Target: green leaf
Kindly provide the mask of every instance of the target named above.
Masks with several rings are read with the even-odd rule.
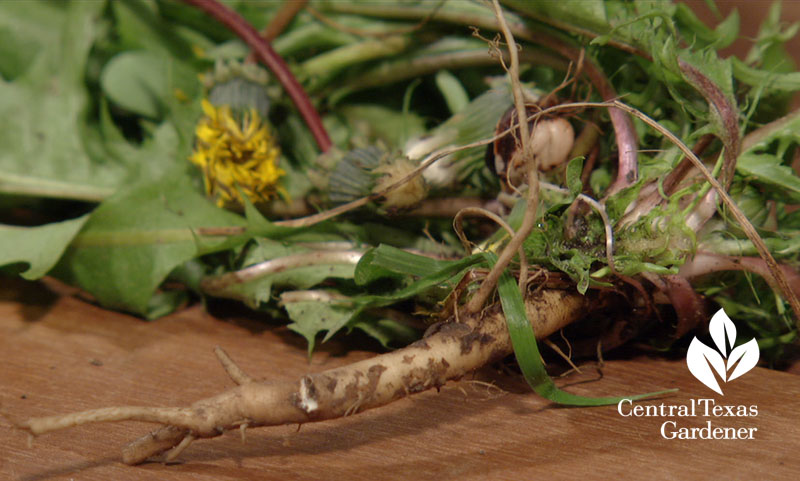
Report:
[[[104,7],[104,2],[71,2],[64,9],[54,28],[59,32],[54,44],[43,46],[24,74],[11,83],[0,78],[0,145],[4,146],[0,154],[0,192],[30,195],[41,195],[88,200],[99,200],[110,194],[126,172],[123,167],[112,162],[94,162],[87,154],[83,142],[86,111],[88,106],[87,93],[83,82],[88,53],[101,30],[98,18]],[[15,2],[1,2],[4,9],[6,4]],[[49,19],[55,23],[55,14]]]
[[[583,186],[581,179],[581,173],[582,175],[584,156],[580,156],[573,159],[568,163],[566,171],[566,184],[572,195],[576,196],[581,193]]]
[[[190,42],[180,34],[181,30],[177,29],[161,16],[158,4],[151,0],[126,0],[110,2],[116,23],[115,31],[123,48],[131,50],[144,49],[178,59],[188,60],[194,57]]]
[[[167,75],[168,59],[147,51],[128,51],[120,54],[111,59],[105,66],[100,79],[103,90],[110,100],[131,112],[152,118],[158,118],[163,114],[165,101],[168,94]]]
[[[342,328],[349,325],[358,326],[383,342],[396,336],[390,332],[400,335],[404,330],[397,326],[391,326],[385,323],[376,325],[373,321],[362,317],[362,313],[369,308],[384,306],[419,295],[461,276],[464,270],[481,260],[480,256],[473,256],[457,261],[442,261],[406,252],[390,246],[382,245],[369,251],[363,256],[354,274],[363,284],[382,277],[397,277],[420,276],[420,278],[407,286],[385,295],[362,294],[351,299],[347,309],[335,306],[318,307],[311,310],[302,308],[307,305],[290,307],[287,303],[287,311],[296,325],[292,328],[303,335],[311,342],[320,331],[328,331],[322,342],[326,341]],[[353,275],[352,265],[349,272],[332,273],[331,266],[313,266],[317,269],[307,268],[294,269],[270,276],[264,279],[262,284],[251,292],[263,296],[273,284],[281,283],[302,289],[310,287],[329,277],[344,277]],[[327,315],[318,316],[323,310]],[[363,323],[371,323],[369,327]]]
[[[637,183],[622,190],[609,197],[606,202],[606,207],[607,213],[612,223],[620,219],[632,202],[636,200],[643,185],[643,182],[637,182]]]
[[[738,11],[733,10],[725,20],[719,23],[715,29],[711,29],[698,18],[692,9],[688,5],[681,3],[675,4],[675,19],[682,28],[683,35],[692,40],[699,41],[704,45],[713,44],[715,48],[722,49],[727,47],[736,40],[739,30],[739,25],[740,21]]]
[[[674,389],[632,396],[606,397],[594,398],[575,395],[562,390],[557,387],[547,373],[542,361],[537,345],[535,334],[528,318],[525,305],[516,282],[506,271],[502,275],[498,284],[498,291],[505,316],[515,355],[526,380],[536,393],[549,400],[561,404],[580,406],[595,406],[615,404],[624,399],[636,400],[676,391]],[[493,253],[485,253],[485,258],[491,267],[495,265],[497,258]]]
[[[366,138],[369,143],[374,143],[375,140],[380,140],[386,143],[391,149],[401,148],[407,137],[412,137],[425,133],[425,119],[411,112],[404,114],[381,105],[375,105],[347,105],[339,109],[340,115],[344,116],[347,124],[355,135],[366,134]]]
[[[792,56],[787,52],[786,43],[794,37],[800,28],[800,23],[796,22],[787,26],[785,19],[781,16],[782,2],[778,0],[771,4],[761,25],[755,42],[744,60],[745,64],[760,66],[764,71],[785,72],[792,72],[796,70],[796,65]]]
[[[406,345],[418,339],[421,335],[419,331],[409,326],[390,319],[368,319],[354,323],[353,327],[361,330],[380,342],[383,347],[388,348],[399,345]]]
[[[739,157],[736,167],[737,172],[742,175],[753,177],[756,181],[781,190],[785,196],[786,195],[795,202],[800,201],[800,179],[791,167],[782,164],[781,159],[773,155],[765,154],[745,153]]]
[[[35,280],[45,275],[57,262],[70,242],[88,219],[88,214],[78,218],[36,227],[23,227],[0,225],[0,266],[17,263],[27,264],[27,269],[21,273],[22,277],[29,280]]]
[[[715,32],[718,37],[714,46],[718,49],[729,47],[738,37],[740,28],[740,18],[737,10],[733,9],[727,18],[718,24],[715,28]]]
[[[606,8],[603,0],[566,0],[533,2],[525,0],[504,0],[503,3],[511,6],[511,7],[535,18],[543,18],[563,24],[584,28],[599,34],[606,33],[611,29],[606,15]]]
[[[148,308],[155,291],[173,269],[187,261],[200,255],[228,248],[241,240],[218,236],[202,236],[195,231],[200,227],[244,226],[245,222],[241,217],[216,207],[197,191],[185,175],[174,178],[168,178],[156,183],[148,183],[116,195],[99,206],[93,213],[71,245],[55,270],[58,276],[87,290],[104,306],[147,316],[155,314]]]
[[[742,153],[755,152],[765,150],[774,141],[779,139],[784,142],[793,143],[800,141],[800,109],[793,112],[746,136],[742,146]]]
[[[715,84],[728,99],[731,105],[736,106],[736,103],[733,92],[733,70],[730,59],[721,59],[713,49],[707,49],[698,51],[684,50],[679,52],[680,58],[691,65],[699,71]],[[694,86],[691,78],[683,74],[685,80]],[[717,112],[714,108],[710,112]]]
[[[449,110],[452,114],[456,114],[469,104],[469,99],[468,94],[456,76],[446,70],[440,70],[435,76],[435,81],[438,88],[444,98]]]
[[[65,4],[52,2],[36,2],[6,1],[0,3],[0,76],[8,80],[13,80],[24,73],[36,61],[43,49],[50,45],[57,45],[59,41],[63,22]]]
[[[434,274],[451,265],[451,261],[442,261],[425,256],[411,253],[382,243],[376,248],[371,249],[364,255],[356,268],[355,275],[355,282],[360,285],[365,285],[379,278],[393,276],[415,276],[420,277]]]
[[[351,298],[355,306],[350,309],[351,317],[341,318],[340,324],[332,326],[329,330],[323,341],[327,340],[368,308],[386,306],[421,294],[434,288],[448,287],[462,277],[465,271],[483,260],[481,255],[477,254],[459,260],[451,261],[440,261],[440,268],[421,277],[410,284],[391,293],[382,295],[364,294]],[[362,257],[356,269],[362,271],[361,276],[369,277],[375,274],[364,273],[369,269],[372,262],[378,261],[378,273],[389,269],[383,266],[395,265],[403,272],[409,269],[414,269],[416,273],[428,269],[431,265],[420,259],[418,264],[408,262],[409,258],[404,259],[400,262],[396,262],[395,252],[391,249],[385,247],[379,255],[373,254],[365,260],[366,255]],[[420,266],[425,266],[421,269],[416,270]]]
[[[352,318],[352,306],[340,306],[332,303],[312,301],[301,301],[286,304],[285,308],[293,322],[288,326],[291,330],[300,334],[308,341],[308,352],[310,356],[314,347],[317,334],[322,331],[336,332]]]
[[[736,79],[754,88],[764,87],[766,92],[794,92],[800,89],[800,72],[781,73],[767,70],[763,70],[749,66],[745,63],[735,57],[730,57],[734,74]]]

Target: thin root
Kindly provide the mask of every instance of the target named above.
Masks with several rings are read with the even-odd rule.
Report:
[[[255,381],[251,377],[244,372],[229,356],[221,346],[215,346],[214,351],[219,361],[230,378],[238,385],[246,384]]]
[[[178,445],[171,449],[167,454],[165,458],[165,462],[171,462],[175,460],[184,450],[190,446],[192,442],[197,438],[191,434],[187,434],[181,441]]]
[[[239,426],[240,435],[241,439],[241,443],[244,444],[246,443],[246,431],[248,427],[248,423],[244,423]]]
[[[570,357],[565,353],[554,343],[548,339],[545,339],[544,342],[552,349],[569,364],[572,369],[576,372],[581,373],[581,372],[577,365],[575,365]]]
[[[458,212],[453,221],[455,231],[463,246],[467,252],[467,255],[471,253],[470,243],[463,231],[462,221],[465,215],[481,215],[489,218],[506,230],[511,238],[516,235],[512,227],[504,220],[499,216],[485,209],[479,208],[465,208]],[[528,276],[528,262],[521,244],[518,250],[520,261],[519,287],[524,296],[525,290],[526,280]]]
[[[538,160],[532,153],[530,141],[530,133],[524,120],[526,116],[523,93],[519,78],[519,65],[516,44],[504,17],[498,0],[493,0],[493,5],[498,22],[507,42],[511,64],[508,71],[511,81],[519,128],[515,129],[512,124],[512,131],[519,130],[521,146],[521,153],[524,157],[528,183],[527,207],[520,227],[500,254],[496,263],[475,294],[466,305],[466,313],[472,313],[480,312],[483,306],[494,290],[500,277],[517,251],[522,247],[523,242],[528,236],[535,225],[539,194]],[[524,273],[527,278],[527,265]],[[520,285],[524,285],[522,279]]]

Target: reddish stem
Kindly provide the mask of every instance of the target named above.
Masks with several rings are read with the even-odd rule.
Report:
[[[306,5],[309,0],[284,0],[283,4],[278,10],[267,25],[260,34],[267,44],[271,43],[282,32],[295,17]],[[251,63],[256,61],[256,55],[252,50],[248,55],[245,61]]]
[[[318,113],[312,104],[307,94],[291,72],[287,64],[259,34],[257,30],[236,12],[214,0],[182,0],[186,3],[194,6],[203,11],[217,20],[228,28],[248,45],[259,59],[270,69],[287,92],[311,131],[321,151],[326,152],[331,148],[332,144]]]
[[[745,271],[759,275],[779,292],[784,292],[777,284],[765,260],[759,257],[730,256],[703,251],[698,251],[692,259],[680,268],[679,275],[686,278],[690,278],[722,271]],[[777,264],[778,268],[782,271],[787,280],[787,284],[793,293],[800,295],[800,273],[787,264]]]
[[[712,114],[718,117],[721,127],[718,137],[722,140],[724,146],[723,157],[723,163],[720,179],[727,191],[732,182],[741,146],[738,124],[738,111],[732,99],[728,98],[717,85],[700,71],[686,62],[679,59],[679,67],[685,78],[707,101]]]
[[[691,161],[688,157],[684,157],[679,163],[666,177],[663,183],[663,191],[667,196],[671,195],[675,192],[676,188],[692,168],[693,166]],[[697,142],[691,151],[698,157],[705,151],[714,139],[714,134],[704,134]]]
[[[638,180],[638,139],[630,116],[616,108],[608,108],[609,115],[615,134],[615,138],[619,152],[617,177],[606,193],[606,197],[631,185]],[[544,46],[556,52],[580,66],[583,72],[598,91],[603,100],[608,101],[615,100],[619,97],[605,75],[595,63],[588,58],[582,56],[580,51],[561,42],[547,35],[522,27],[521,30],[514,32],[514,34],[533,42]]]
[[[616,179],[608,189],[606,193],[607,197],[635,183],[638,179],[638,139],[630,116],[617,108],[609,108],[608,112],[613,126],[618,150],[618,170]],[[583,68],[584,72],[597,89],[603,100],[608,101],[617,99],[618,95],[601,70],[592,61],[585,61]]]
[[[677,325],[673,335],[676,339],[681,337],[708,319],[708,314],[703,297],[694,290],[687,278],[680,275],[666,275],[661,278],[665,281],[666,287],[666,293],[675,310],[677,317]]]

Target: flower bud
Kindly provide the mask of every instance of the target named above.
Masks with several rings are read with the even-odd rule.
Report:
[[[550,116],[541,116],[530,122],[530,139],[532,152],[538,162],[539,170],[547,171],[567,161],[574,142],[574,131],[569,121],[562,117]],[[505,181],[513,185],[524,183],[526,178],[525,157],[522,153],[518,132],[510,131],[505,135],[499,138],[487,148],[486,159],[487,167]],[[512,125],[516,125],[516,109],[512,106],[501,118],[497,125],[496,132],[497,136],[509,130]],[[526,115],[533,116],[540,108],[529,104],[526,108]]]
[[[568,156],[573,146],[575,136],[573,128],[569,121],[562,117],[555,117],[553,118],[545,118],[538,120],[532,130],[531,143],[532,150],[538,161],[538,166],[541,171],[548,171],[568,160]]]

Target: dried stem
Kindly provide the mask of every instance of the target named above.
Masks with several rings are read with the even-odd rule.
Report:
[[[512,227],[498,215],[492,212],[479,208],[464,208],[456,214],[453,220],[454,229],[467,254],[471,254],[471,249],[469,241],[464,234],[462,224],[464,215],[472,215],[483,216],[492,220],[505,230],[512,239],[516,234]],[[521,290],[527,285],[528,269],[527,258],[521,245],[518,250],[520,261],[520,266],[519,285]]]
[[[256,29],[237,13],[228,7],[214,0],[183,0],[187,3],[192,5],[205,12],[219,21],[232,31],[246,43],[260,60],[271,70],[291,98],[310,130],[322,152],[326,152],[331,148],[332,144],[330,139],[318,113],[312,104],[308,96],[289,69],[285,62],[260,35]]]
[[[538,159],[533,155],[523,93],[519,79],[519,63],[516,44],[506,22],[498,0],[492,0],[498,22],[508,45],[510,60],[509,74],[512,85],[521,145],[520,153],[524,156],[528,187],[527,207],[520,227],[500,254],[495,265],[484,280],[478,290],[468,302],[465,309],[467,314],[479,312],[489,297],[493,293],[499,279],[513,257],[522,247],[523,243],[535,225],[539,196]],[[510,164],[516,163],[512,158]],[[524,257],[524,252],[519,255]]]
[[[454,231],[455,231],[464,248],[467,255],[472,254],[472,249],[469,241],[463,231],[463,218],[466,216],[481,216],[489,218],[496,223],[508,233],[511,238],[516,234],[511,226],[497,214],[480,208],[468,207],[467,208],[461,209],[455,216],[453,220]]]
[[[525,107],[525,99],[523,90],[519,80],[519,57],[518,47],[510,30],[504,16],[498,0],[493,0],[493,5],[500,28],[506,40],[508,46],[510,65],[508,69],[514,100],[514,104],[517,114],[519,140],[523,150],[523,155],[533,157],[529,152],[530,146],[530,129],[525,121],[527,114]]]

